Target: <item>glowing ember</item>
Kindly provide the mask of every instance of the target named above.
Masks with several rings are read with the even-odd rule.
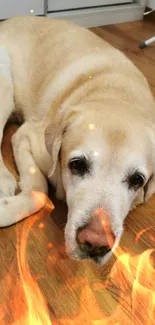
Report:
[[[99,156],[99,152],[94,152],[94,156]]]
[[[106,225],[105,220],[101,220],[102,227],[103,226],[105,226]]]
[[[94,124],[89,124],[88,127],[89,129],[93,130],[95,128]]]
[[[53,245],[50,241],[48,244],[48,248],[52,248],[53,246]]]
[[[44,229],[44,223],[41,222],[38,227],[42,229],[43,227]]]
[[[96,209],[95,211],[95,215],[98,216],[100,213],[100,209]]]
[[[36,168],[35,167],[31,167],[29,170],[31,174],[35,174],[36,172]]]

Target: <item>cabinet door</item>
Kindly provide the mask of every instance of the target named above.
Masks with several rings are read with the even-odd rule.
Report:
[[[132,0],[48,0],[48,11],[55,11],[80,8],[86,8],[100,6],[108,5],[126,3],[130,3],[134,1]]]
[[[44,0],[0,0],[0,19],[4,19],[9,18],[14,16],[25,15],[43,15],[44,13]]]

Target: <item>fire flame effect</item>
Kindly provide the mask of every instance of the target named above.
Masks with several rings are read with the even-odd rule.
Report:
[[[24,299],[26,303],[26,306],[24,311],[20,313],[20,309],[19,311],[18,318],[15,312],[14,316],[15,320],[13,324],[14,325],[53,325],[48,314],[48,310],[42,293],[36,281],[31,274],[27,260],[26,253],[26,249],[28,234],[34,223],[39,219],[37,215],[28,220],[28,225],[26,222],[26,226],[24,226],[21,235],[17,230],[17,259],[20,277],[22,284]],[[52,211],[54,207],[52,203],[44,194],[38,192],[33,194],[36,196],[37,195],[39,201],[42,201],[44,204],[44,208],[46,208],[46,214],[48,209],[48,211]],[[39,225],[41,229],[44,225],[42,222]]]
[[[131,320],[133,325],[138,324],[147,325],[151,325],[155,324],[154,319],[155,321],[155,270],[150,260],[152,255],[155,251],[154,249],[150,249],[137,256],[129,256],[128,254],[124,254],[119,257],[112,271],[112,278],[119,278],[120,288],[124,286],[124,282],[125,282],[132,286],[132,295],[131,297],[132,301]],[[123,300],[123,294],[122,297]]]
[[[38,214],[27,220],[22,229],[22,233],[19,232],[17,227],[17,259],[20,279],[22,283],[22,289],[20,299],[24,299],[24,308],[18,308],[18,304],[14,300],[13,309],[13,320],[12,325],[80,325],[128,325],[130,319],[130,324],[135,325],[155,325],[155,271],[152,260],[155,249],[150,249],[139,255],[132,256],[126,253],[124,254],[119,246],[116,252],[117,259],[111,270],[108,280],[102,283],[97,276],[91,285],[88,269],[82,274],[76,270],[75,276],[70,276],[68,281],[64,281],[64,284],[61,289],[56,298],[53,297],[53,304],[60,295],[60,300],[65,299],[68,291],[68,285],[71,289],[71,293],[74,293],[78,301],[80,300],[80,304],[73,316],[68,316],[68,311],[66,310],[66,316],[61,316],[56,310],[57,320],[51,320],[45,298],[38,285],[37,280],[31,273],[27,259],[26,252],[27,242],[29,233],[36,221],[38,221],[38,226],[41,232],[45,226],[44,222],[40,222]],[[119,290],[119,300],[113,311],[107,316],[102,307],[98,302],[97,296],[94,292],[102,293],[102,299],[105,299],[105,304],[108,299],[111,301],[110,288],[116,283]],[[132,294],[128,295],[131,300],[131,310],[130,314],[125,320],[120,316],[123,305],[126,301],[126,297],[130,287]],[[47,216],[54,208],[52,202],[40,193],[40,201],[42,200],[45,211]],[[52,267],[56,262],[56,255],[52,254],[48,260],[50,264],[48,266],[52,271]],[[62,265],[63,270],[69,273],[70,269],[65,264],[63,259],[58,260],[59,267]],[[154,227],[150,227],[138,233],[136,239],[136,244],[142,235]],[[49,241],[47,248],[50,252],[55,249],[53,243]],[[2,321],[4,312],[1,307],[0,325],[6,325]],[[102,219],[104,228],[106,223]],[[99,209],[95,214],[99,214]],[[66,309],[69,305],[65,304]],[[80,288],[81,294],[78,293]]]

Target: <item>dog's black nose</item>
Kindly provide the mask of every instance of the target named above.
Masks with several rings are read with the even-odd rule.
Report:
[[[103,246],[99,247],[95,246],[90,243],[86,241],[85,243],[80,244],[80,247],[82,251],[91,257],[102,257],[108,253],[112,249],[108,246]]]

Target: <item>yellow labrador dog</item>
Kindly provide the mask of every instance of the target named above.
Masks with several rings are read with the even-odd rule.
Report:
[[[55,185],[57,197],[66,200],[68,207],[68,221],[65,229],[66,249],[70,256],[77,259],[90,258],[97,263],[103,264],[110,257],[111,253],[118,244],[123,231],[123,222],[131,208],[147,200],[155,191],[154,175],[155,169],[155,111],[154,100],[146,80],[139,70],[124,55],[91,32],[70,22],[38,17],[20,17],[3,22],[0,26],[0,135],[2,140],[4,125],[14,111],[24,122],[12,138],[13,150],[20,176],[21,195],[15,196],[16,183],[14,178],[6,168],[1,157],[0,162],[0,227],[8,226],[28,216],[37,210],[37,205],[31,194],[33,190],[47,193],[47,179]]]

